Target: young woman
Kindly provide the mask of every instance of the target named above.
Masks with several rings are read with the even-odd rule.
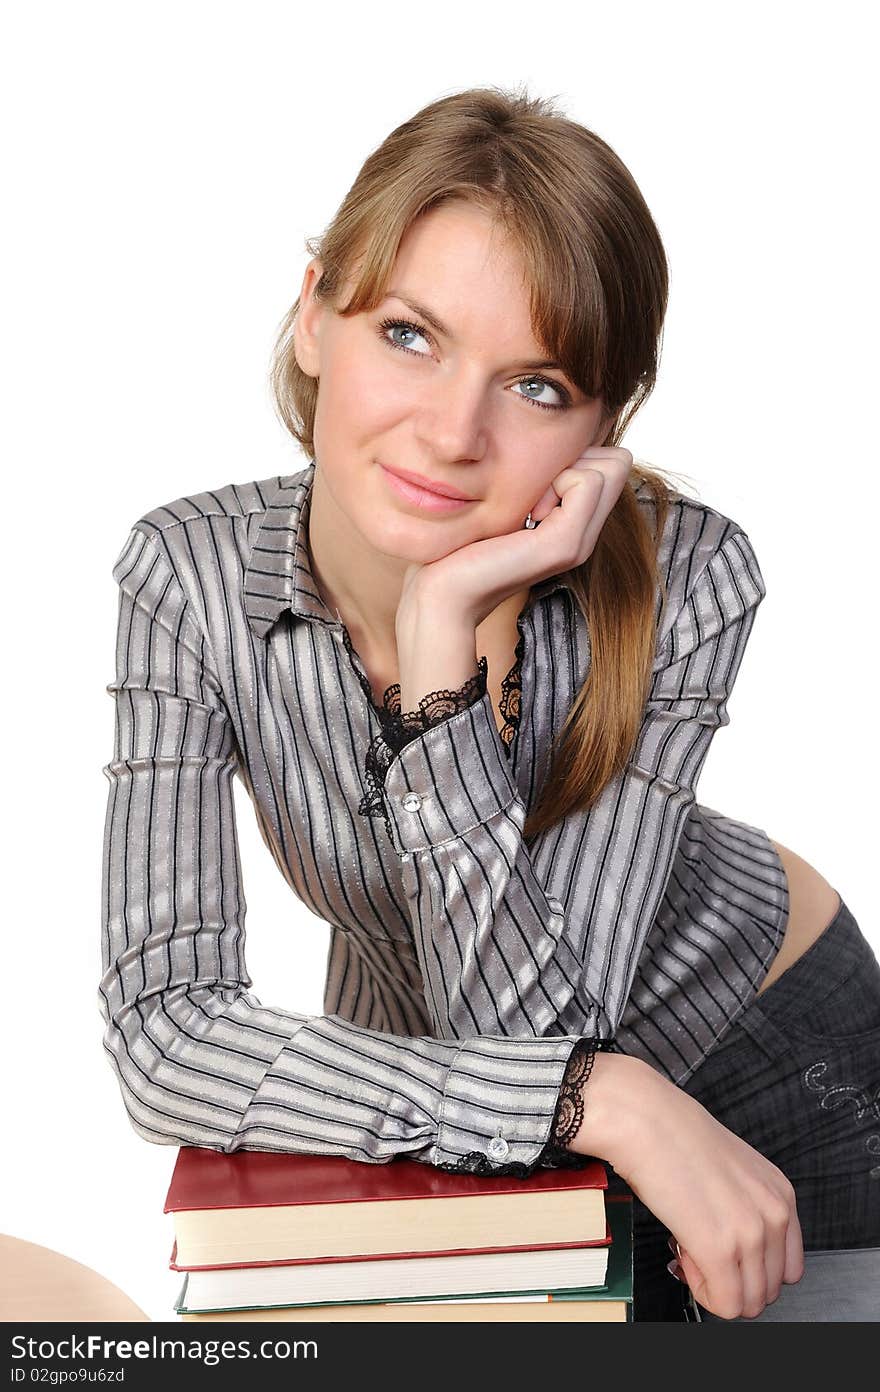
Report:
[[[397,129],[367,161],[313,255],[278,342],[272,374],[281,416],[310,459],[300,471],[176,499],[136,521],[113,571],[120,587],[115,737],[105,838],[102,1006],[106,1046],[136,1132],[155,1143],[337,1154],[380,1164],[399,1154],[443,1168],[528,1174],[536,1167],[605,1158],[637,1194],[636,1318],[674,1318],[678,1274],[708,1311],[754,1317],[803,1271],[803,1247],[880,1244],[876,1088],[880,1039],[880,966],[847,907],[821,873],[763,832],[695,802],[696,782],[731,692],[764,586],[747,534],[738,523],[677,491],[619,444],[654,383],[668,276],[659,234],[632,177],[605,143],[540,100],[483,88],[437,100]],[[265,842],[294,892],[332,928],[324,1016],[264,1005],[250,990],[231,779],[245,783]]]

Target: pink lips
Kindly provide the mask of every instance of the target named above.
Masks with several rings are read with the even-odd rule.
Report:
[[[452,498],[409,481],[381,464],[385,478],[389,485],[396,494],[417,507],[422,511],[436,513],[446,513],[459,510],[475,500],[464,498]]]

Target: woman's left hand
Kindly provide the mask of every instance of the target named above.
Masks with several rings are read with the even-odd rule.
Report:
[[[463,546],[430,564],[412,564],[406,572],[397,614],[399,626],[409,608],[428,594],[434,604],[442,602],[444,613],[477,626],[505,599],[525,587],[583,564],[593,551],[600,531],[625,484],[633,465],[632,453],[623,447],[589,447],[573,464],[560,472],[531,513],[538,526],[488,538]]]

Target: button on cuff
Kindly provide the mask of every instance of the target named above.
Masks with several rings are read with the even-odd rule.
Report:
[[[513,1164],[533,1165],[541,1156],[550,1134],[563,1078],[572,1050],[582,1036],[514,1037],[483,1035],[464,1040],[448,1071],[440,1113],[434,1164],[460,1166],[475,1158],[487,1164],[504,1167]],[[484,1167],[472,1172],[489,1173]]]
[[[509,1154],[510,1148],[507,1142],[499,1134],[490,1141],[487,1148],[489,1157],[494,1161],[499,1162],[505,1160]]]
[[[382,791],[392,829],[392,842],[399,853],[416,852],[466,835],[518,801],[519,796],[497,728],[488,691],[479,701],[409,741],[392,759],[385,773]]]

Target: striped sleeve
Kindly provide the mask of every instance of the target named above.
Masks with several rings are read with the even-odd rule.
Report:
[[[648,931],[657,914],[714,731],[728,723],[727,704],[765,586],[746,533],[724,518],[724,536],[676,560],[667,579],[667,597],[642,725],[628,764],[587,811],[570,814],[526,845],[522,835],[526,812],[497,730],[489,693],[406,745],[387,765],[382,788],[394,846],[400,859],[429,1008],[439,1032],[464,1037],[480,1031],[541,1036],[575,1027],[604,1041],[614,1038]]]
[[[499,1169],[536,1164],[549,1135],[565,1067],[578,1036],[532,1039],[401,1037],[366,1029],[336,1015],[312,1016],[260,1003],[245,964],[245,913],[232,784],[240,753],[211,653],[159,536],[149,536],[134,527],[114,568],[119,594],[115,679],[106,687],[116,703],[113,760],[102,769],[109,782],[104,838],[102,889],[102,973],[98,999],[104,1022],[103,1042],[133,1128],[145,1139],[162,1144],[329,1154],[382,1164],[400,1153],[425,1163],[455,1165],[468,1153],[494,1157]]]

